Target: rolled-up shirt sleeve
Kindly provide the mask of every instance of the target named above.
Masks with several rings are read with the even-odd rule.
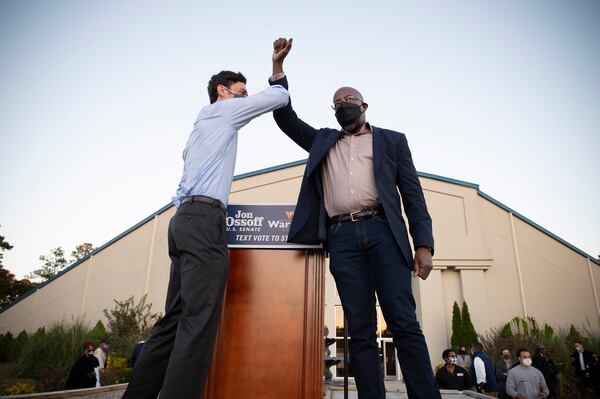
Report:
[[[289,93],[282,85],[273,85],[260,92],[245,98],[237,98],[228,100],[224,102],[225,114],[234,128],[239,130],[253,119],[261,115],[283,107],[287,105],[289,100]]]

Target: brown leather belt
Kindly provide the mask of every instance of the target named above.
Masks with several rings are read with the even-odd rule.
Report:
[[[381,205],[374,208],[369,208],[341,215],[337,215],[330,218],[330,223],[334,224],[346,222],[355,222],[371,218],[377,215],[384,215],[384,210]]]
[[[201,195],[194,195],[196,196],[191,196],[184,198],[181,202],[181,204],[198,202],[205,203],[209,204],[215,207],[218,207],[224,211],[226,211],[226,208],[224,204],[220,201],[207,196]]]

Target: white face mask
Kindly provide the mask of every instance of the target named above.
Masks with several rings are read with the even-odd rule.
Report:
[[[448,358],[449,364],[454,365],[457,363],[457,358],[454,356]]]
[[[532,362],[532,359],[530,358],[526,358],[521,361],[521,364],[527,367],[531,366]]]

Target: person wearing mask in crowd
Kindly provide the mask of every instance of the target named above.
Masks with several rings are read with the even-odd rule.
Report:
[[[506,381],[509,371],[513,365],[509,349],[503,348],[501,354],[502,360],[496,363],[496,377],[498,385],[498,394],[499,398],[503,399],[507,399],[509,398],[506,393]]]
[[[468,370],[470,369],[472,365],[472,361],[471,357],[467,354],[467,351],[465,347],[461,347],[458,352],[457,361],[457,365],[464,368]]]
[[[575,350],[571,356],[571,363],[575,370],[575,372],[578,382],[578,388],[581,393],[590,392],[593,386],[592,375],[593,358],[592,353],[584,349],[583,344],[579,341],[574,341]]]
[[[484,352],[483,343],[477,342],[472,349],[473,357],[473,364],[471,370],[471,375],[476,384],[478,392],[490,395],[495,395],[498,391],[498,387],[496,379],[494,364],[488,355]]]
[[[105,340],[101,342],[101,343],[96,350],[95,349],[94,356],[98,359],[99,365],[99,369],[100,377],[103,378],[105,373],[105,371],[107,364],[107,356],[109,348],[109,341]]]
[[[96,370],[99,366],[98,360],[94,355],[95,344],[89,341],[84,343],[83,347],[84,349],[84,355],[77,360],[70,371],[69,375],[65,384],[65,389],[68,390],[88,388],[94,388],[97,384],[97,374]]]
[[[519,365],[509,370],[506,385],[506,391],[507,395],[515,399],[532,399],[547,398],[550,393],[543,375],[540,371],[532,366],[532,361],[530,353],[527,349],[519,349],[517,352],[517,357],[519,361]]]
[[[457,357],[454,351],[450,349],[445,349],[442,354],[442,357],[445,362],[445,366],[439,369],[436,375],[436,381],[439,389],[449,389],[461,391],[475,388],[471,378],[467,370],[457,365]]]
[[[536,352],[532,359],[532,365],[540,371],[544,377],[549,390],[549,398],[556,398],[558,387],[558,378],[559,370],[550,356],[546,347],[543,343],[538,343],[536,346]]]
[[[299,118],[289,101],[285,107],[272,112],[278,127],[309,154],[288,238],[288,242],[322,244],[329,250],[330,266],[348,323],[350,358],[349,367],[352,371],[360,398],[381,399],[385,398],[385,387],[379,362],[376,335],[375,293],[393,338],[406,384],[408,396],[412,398],[440,398],[432,369],[425,338],[417,320],[411,275],[426,280],[431,271],[434,246],[431,220],[406,137],[403,133],[373,126],[366,119],[367,104],[359,91],[351,87],[340,87],[333,95],[332,107],[341,129],[314,128]],[[288,80],[283,71],[283,62],[292,47],[292,40],[282,38],[274,41],[273,74],[269,82],[288,88]],[[405,227],[402,209],[407,216],[409,228]],[[409,231],[413,239],[412,248],[408,237]]]

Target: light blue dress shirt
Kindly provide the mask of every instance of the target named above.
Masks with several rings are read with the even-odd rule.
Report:
[[[263,114],[287,105],[289,98],[289,93],[285,88],[279,85],[273,85],[256,94],[243,98],[234,98],[216,102],[206,106],[200,111],[191,134],[186,144],[183,154],[184,165],[182,178],[175,196],[171,199],[177,208],[185,197],[196,195],[202,195],[217,199],[227,206],[234,172],[237,152],[237,135],[239,130],[253,119]]]

